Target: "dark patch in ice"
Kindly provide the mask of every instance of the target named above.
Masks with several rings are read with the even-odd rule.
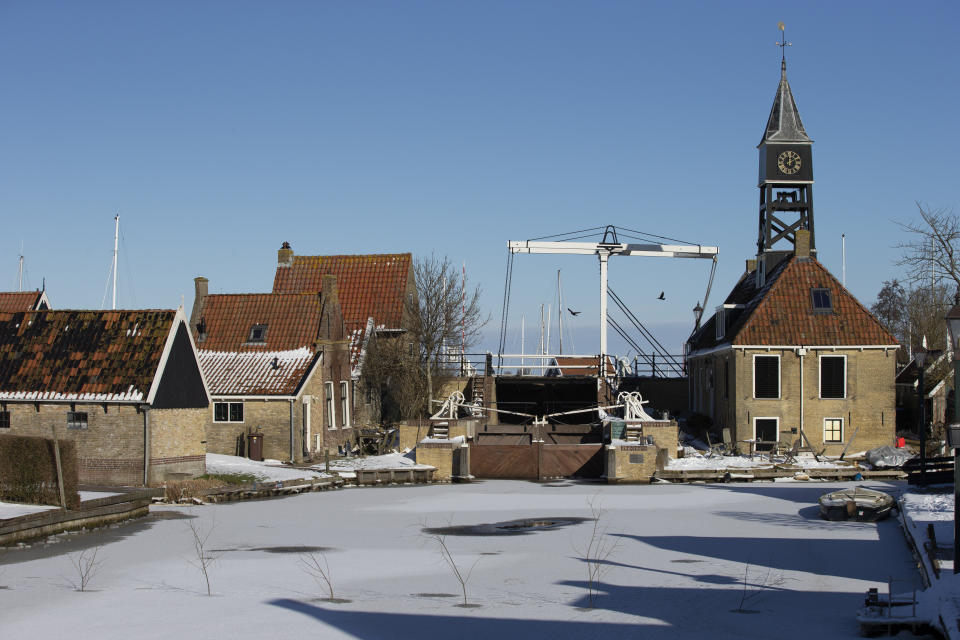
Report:
[[[762,611],[749,609],[737,608],[739,609],[735,609],[729,610],[734,613],[747,614],[757,614],[762,613]]]
[[[483,605],[478,604],[468,603],[461,603],[454,605],[455,607],[462,608],[479,608]]]
[[[576,517],[544,517],[521,519],[497,523],[489,523],[474,525],[455,525],[444,527],[423,528],[422,532],[431,535],[489,536],[517,535],[526,534],[538,531],[549,530],[593,520],[592,518]]]
[[[481,552],[480,555],[489,556],[498,555],[500,554],[499,550],[498,552]]]
[[[669,562],[676,563],[699,563],[704,562],[704,560],[694,559],[674,559]]]
[[[323,602],[333,604],[344,604],[352,602],[352,600],[348,599],[333,597],[320,597],[309,600],[312,602]]]
[[[300,554],[333,551],[331,547],[300,545],[291,545],[287,546],[251,547],[238,547],[232,548],[212,549],[211,552],[217,553],[221,553],[239,551],[265,552],[270,553],[278,553],[282,554],[287,553],[291,554],[296,553]]]
[[[459,597],[455,594],[447,593],[416,593],[411,595],[414,597],[421,598],[446,598]]]
[[[159,510],[155,511],[151,511],[146,518],[150,520],[176,520],[193,519],[197,517],[196,515],[188,514],[175,510]]]
[[[331,551],[333,548],[320,546],[294,545],[292,546],[282,546],[260,547],[248,549],[251,551],[261,551],[269,553],[310,553]]]

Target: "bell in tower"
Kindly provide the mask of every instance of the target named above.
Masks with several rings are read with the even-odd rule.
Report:
[[[785,47],[791,44],[785,41],[785,32],[782,41],[777,43],[782,49],[781,77],[762,140],[759,144],[759,189],[760,193],[758,247],[758,277],[762,283],[765,271],[771,269],[784,257],[793,253],[798,230],[809,230],[810,254],[815,256],[815,249],[812,189],[813,180],[812,163],[812,142],[802,124],[786,74]],[[784,31],[783,23],[779,23],[780,30]]]

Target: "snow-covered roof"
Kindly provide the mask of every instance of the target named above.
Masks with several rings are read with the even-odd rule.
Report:
[[[228,352],[203,350],[199,351],[199,361],[209,387],[212,396],[250,395],[294,395],[310,372],[319,353],[303,346],[294,350],[259,352]]]

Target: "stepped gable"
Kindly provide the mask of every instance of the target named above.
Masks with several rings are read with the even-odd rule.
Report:
[[[322,312],[321,301],[317,294],[292,294],[282,295],[267,293],[263,294],[214,294],[206,296],[203,304],[202,325],[205,330],[202,340],[197,326],[192,327],[198,348],[205,351],[256,352],[292,350],[307,347],[312,349],[318,337]],[[265,329],[262,340],[251,341],[251,331],[255,325],[263,325]]]
[[[177,312],[173,310],[118,310],[106,311],[50,310],[0,314],[0,398],[38,400],[145,401],[155,377]]]
[[[350,332],[364,331],[369,318],[373,318],[376,329],[401,329],[405,306],[405,295],[412,282],[412,257],[410,253],[396,254],[343,255],[323,256],[293,256],[291,264],[277,266],[273,289],[273,293],[316,293],[321,291],[323,275],[334,275],[337,279],[337,290],[346,328]]]
[[[727,309],[727,327],[724,337],[718,340],[715,336],[716,315],[712,316],[690,340],[693,352],[724,344],[768,346],[792,345],[829,346],[885,345],[895,346],[899,343],[854,296],[824,267],[817,260],[793,256],[779,264],[768,276],[764,287],[756,289],[756,271],[746,272],[727,298],[724,304],[743,305],[742,309]],[[815,287],[830,291],[832,311],[814,311],[811,291]]]

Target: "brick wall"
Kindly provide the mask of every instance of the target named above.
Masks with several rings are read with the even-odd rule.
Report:
[[[733,357],[736,379],[735,439],[753,438],[754,420],[759,417],[779,418],[779,439],[791,443],[800,435],[791,430],[801,426],[801,411],[800,372],[803,365],[803,431],[817,451],[825,447],[828,455],[839,455],[856,432],[850,451],[855,452],[893,443],[895,433],[895,391],[894,387],[896,351],[839,349],[810,351],[802,359],[793,350],[771,351],[737,351]],[[753,399],[753,354],[780,356],[781,384],[780,399]],[[839,399],[819,398],[820,355],[846,355],[846,397]],[[840,418],[843,422],[843,442],[824,443],[824,418]]]
[[[434,466],[437,470],[434,474],[434,479],[439,481],[448,480],[453,476],[453,463],[454,447],[459,445],[449,442],[427,443],[420,442],[416,448],[416,460],[417,464],[421,464]]]
[[[209,409],[155,409],[150,411],[150,454],[149,477],[150,482],[160,482],[172,477],[187,475],[193,476],[205,473],[205,460],[206,446],[204,439]]]
[[[658,448],[654,445],[630,445],[607,446],[606,475],[608,482],[645,483],[649,483],[657,468],[657,458]]]
[[[87,413],[87,429],[67,429],[67,414],[71,409],[71,404],[43,404],[6,402],[5,406],[11,415],[11,426],[8,432],[15,435],[52,436],[51,426],[56,427],[57,438],[76,442],[80,482],[92,484],[143,485],[144,415],[133,405],[75,403],[74,411]]]
[[[238,455],[238,438],[261,427],[263,435],[263,457],[281,460],[289,460],[290,413],[290,401],[282,399],[268,401],[260,400],[244,401],[244,422],[213,422],[213,406],[206,412],[206,450],[211,453],[230,455]],[[296,414],[299,404],[294,407]]]

